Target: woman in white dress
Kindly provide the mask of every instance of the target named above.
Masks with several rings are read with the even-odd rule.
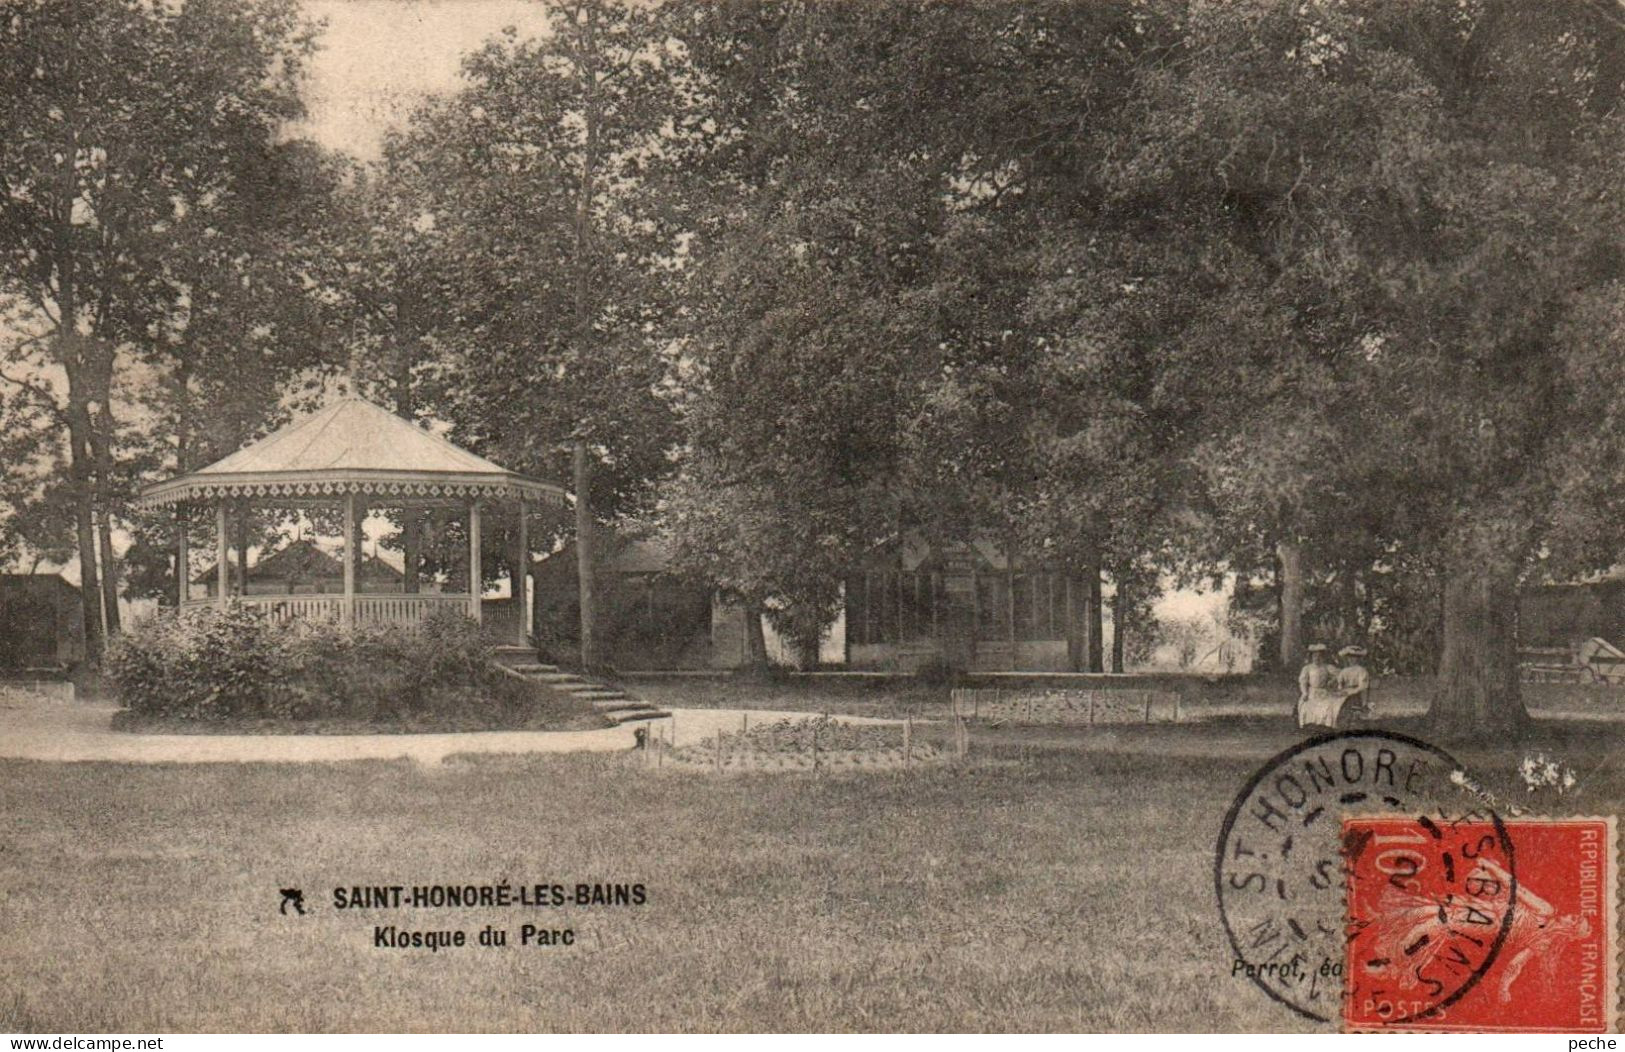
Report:
[[[1372,716],[1369,697],[1370,683],[1370,673],[1362,664],[1366,651],[1363,647],[1352,645],[1344,648],[1337,653],[1343,664],[1337,675],[1337,688],[1343,699],[1343,711],[1338,714],[1341,719],[1345,711],[1350,722],[1369,720]]]
[[[1309,661],[1300,672],[1299,681],[1300,695],[1296,706],[1299,727],[1335,727],[1343,696],[1338,687],[1338,670],[1326,662],[1327,645],[1316,643],[1307,648]]]

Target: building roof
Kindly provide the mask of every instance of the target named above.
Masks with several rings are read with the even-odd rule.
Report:
[[[973,569],[982,572],[1003,572],[1008,566],[1007,556],[999,545],[983,539],[933,544],[916,532],[908,531],[890,537],[869,547],[857,560],[856,568],[882,572],[968,572]]]
[[[906,572],[968,572],[973,565],[981,572],[1003,572],[1007,565],[1006,555],[994,543],[983,540],[932,547],[915,534],[890,538],[873,546],[855,564],[854,569],[894,572],[900,569]],[[670,571],[671,547],[661,536],[625,537],[605,531],[598,563],[606,572],[624,574],[660,574]],[[557,559],[573,563],[575,552],[573,541],[567,541],[555,551],[539,557],[535,562],[542,563]],[[1026,572],[1018,561],[1018,572]]]
[[[599,535],[599,548],[595,553],[598,564],[605,572],[623,574],[660,574],[670,570],[670,549],[666,542],[657,537],[643,538],[631,538],[618,534],[611,530],[604,530]],[[533,560],[533,564],[550,564],[570,567],[572,573],[576,557],[575,543],[571,538],[551,552],[542,554]]]
[[[323,550],[312,540],[307,538],[293,541],[270,555],[264,556],[250,566],[247,576],[250,582],[281,582],[296,583],[343,579],[343,565],[341,559]],[[359,580],[397,583],[403,580],[402,572],[375,556],[365,556],[361,562]],[[194,584],[206,584],[216,580],[217,566],[213,564],[193,578]]]
[[[633,539],[624,544],[606,560],[606,568],[618,573],[662,573],[668,570],[671,559],[670,547],[660,539]]]
[[[200,470],[145,487],[138,502],[147,507],[219,499],[264,497],[289,502],[327,500],[350,493],[379,495],[419,503],[463,499],[563,500],[564,492],[557,487],[517,474],[463,449],[368,401],[351,397],[331,404]]]
[[[42,582],[50,582],[75,594],[80,592],[79,586],[69,581],[58,572],[37,572],[33,573],[0,573],[0,588],[21,588],[37,585]]]

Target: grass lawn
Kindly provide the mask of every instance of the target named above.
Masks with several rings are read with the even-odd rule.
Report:
[[[357,1030],[1299,1030],[1308,1026],[1231,972],[1211,886],[1212,851],[1225,808],[1260,760],[1297,739],[1285,720],[1130,728],[977,731],[967,764],[900,774],[716,777],[640,769],[617,757],[478,758],[427,769],[403,762],[296,766],[144,766],[0,763],[0,982],[0,1026],[34,1031]],[[335,910],[334,886],[489,883],[642,882],[649,898],[642,907]],[[1561,756],[1581,775],[1575,792],[1543,809],[1614,813],[1625,798],[1619,727],[1545,728],[1527,746],[1457,754],[1498,795],[1522,794],[1513,768],[1530,748]],[[380,949],[372,944],[374,924],[420,929],[512,929],[508,948]],[[539,948],[513,945],[523,922],[577,931],[577,946]],[[310,915],[280,916],[278,888],[303,888]]]

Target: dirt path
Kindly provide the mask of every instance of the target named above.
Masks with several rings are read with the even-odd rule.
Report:
[[[671,708],[672,718],[589,731],[503,731],[420,734],[329,735],[183,735],[135,734],[110,729],[114,706],[11,693],[0,698],[0,757],[64,762],[219,763],[343,762],[352,760],[405,758],[432,765],[452,756],[475,754],[522,754],[625,751],[635,746],[635,727],[643,726],[681,746],[706,740],[719,731],[737,731],[745,719],[754,724],[784,719],[805,720],[810,712],[731,708]],[[1166,756],[1269,755],[1303,735],[1279,712],[1263,715],[1238,706],[1224,717],[1188,723],[1079,728],[1035,727],[978,728],[973,733],[983,745],[1155,753]],[[1537,715],[1580,735],[1624,722],[1617,714],[1537,711]],[[855,724],[898,724],[901,720],[837,714],[836,719]],[[1407,711],[1384,713],[1388,717],[1415,715]]]
[[[140,763],[325,762],[406,758],[433,765],[457,754],[505,754],[626,751],[634,746],[634,726],[650,726],[673,736],[678,745],[701,741],[721,730],[738,730],[744,717],[750,722],[808,718],[808,713],[723,709],[677,709],[670,719],[589,731],[501,731],[431,734],[325,735],[180,735],[136,734],[111,730],[110,723],[116,707],[103,704],[31,698],[13,694],[0,701],[0,758]],[[896,721],[859,717],[837,717],[851,723],[890,723]]]

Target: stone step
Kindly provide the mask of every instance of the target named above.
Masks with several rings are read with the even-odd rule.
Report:
[[[588,681],[574,674],[556,671],[543,671],[539,672],[529,672],[525,674],[533,680],[553,686],[574,685],[585,685]]]
[[[634,699],[621,699],[617,701],[598,701],[592,702],[592,707],[599,712],[606,713],[629,711],[639,709],[646,709],[652,707],[645,703]]]
[[[669,712],[657,709],[651,707],[634,711],[611,713],[606,713],[605,717],[618,725],[630,722],[654,720],[671,717]]]
[[[537,661],[533,650],[514,646],[494,648],[496,662],[512,672],[551,690],[591,704],[593,708],[614,723],[661,718],[670,715],[612,685],[560,670],[558,666]]]

